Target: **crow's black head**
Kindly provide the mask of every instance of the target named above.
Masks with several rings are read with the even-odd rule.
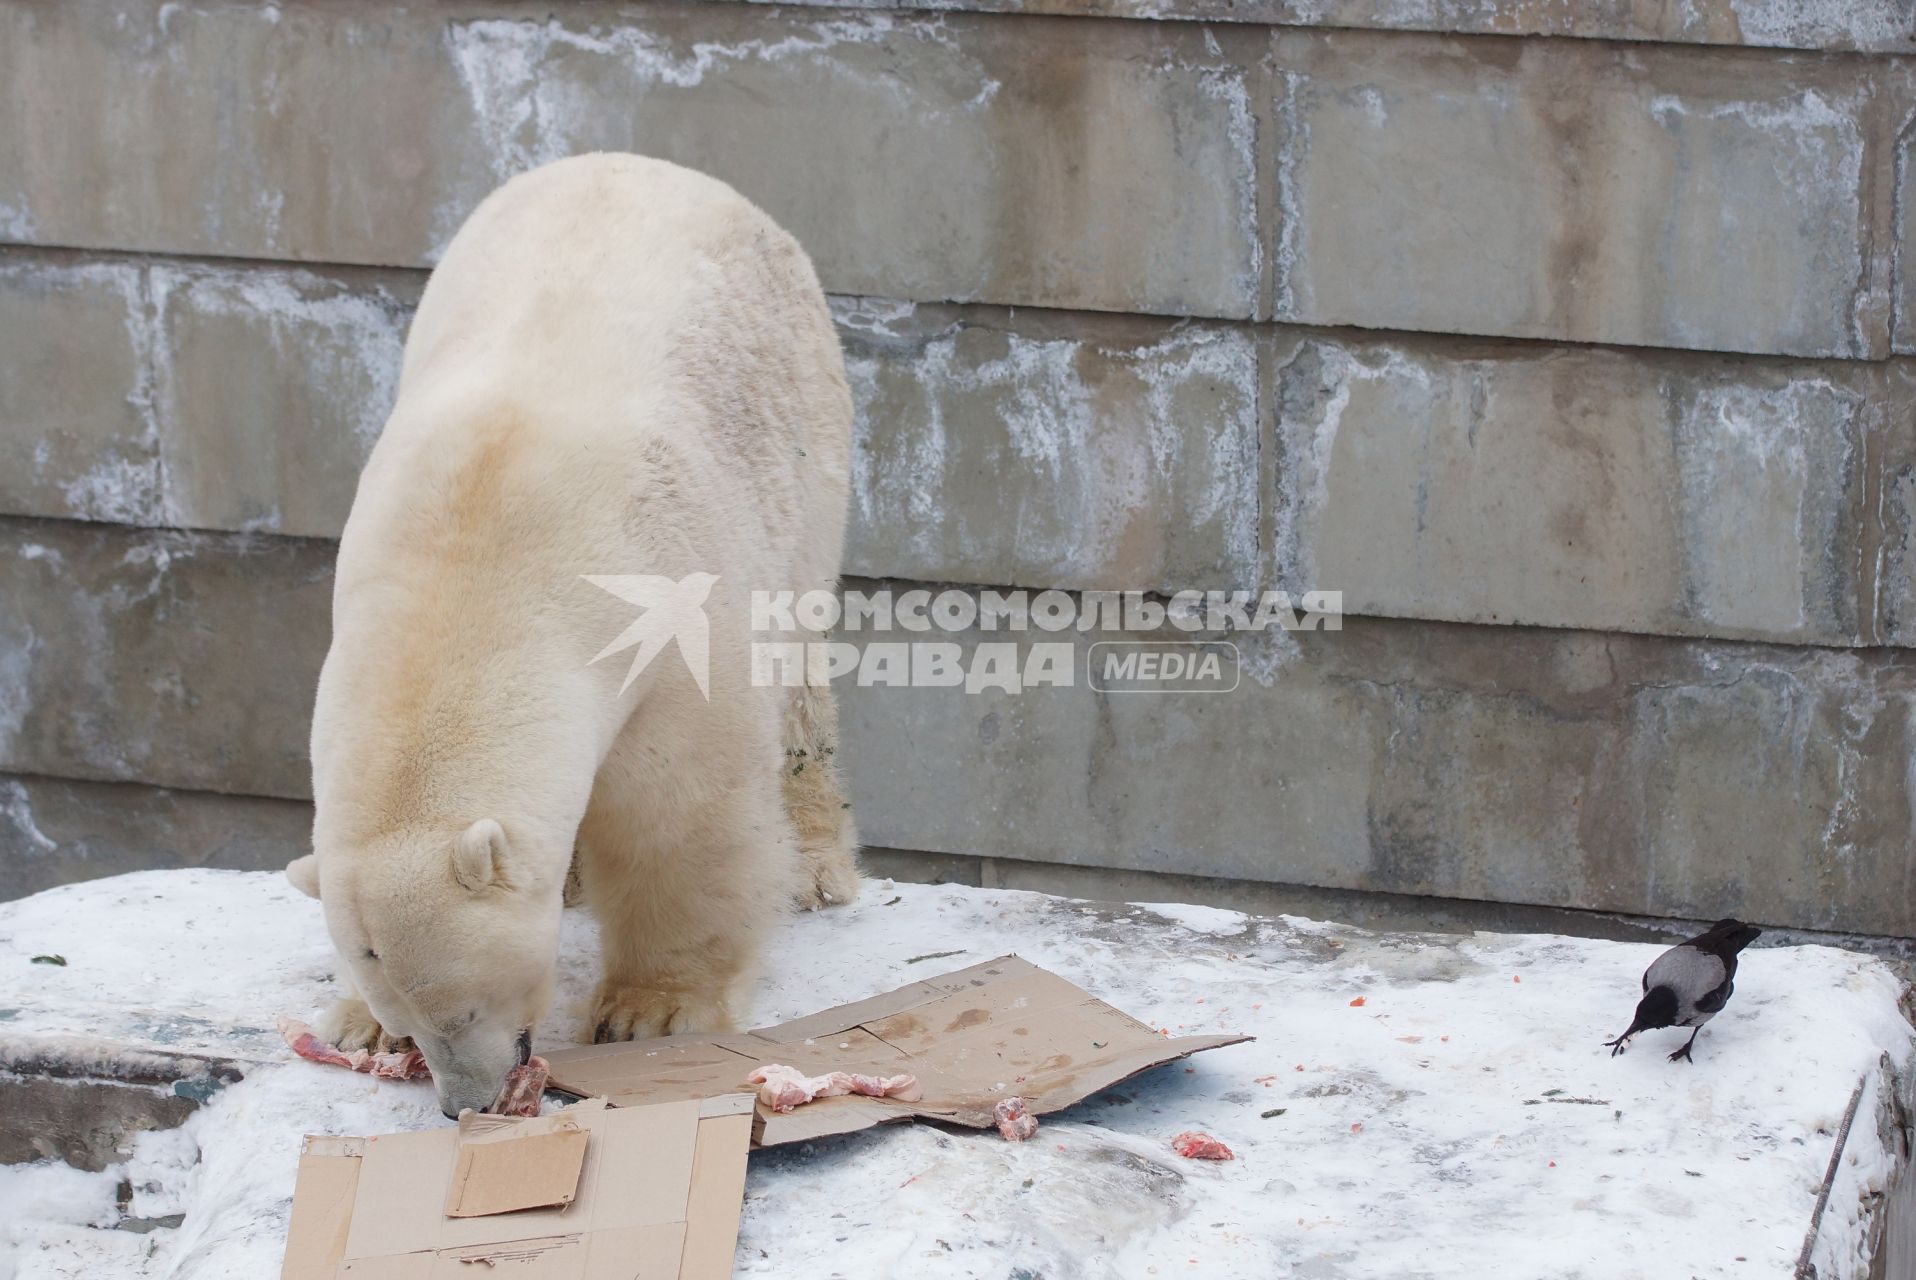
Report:
[[[1718,920],[1706,933],[1688,940],[1684,944],[1718,956],[1727,960],[1736,955],[1762,934],[1762,929],[1731,918]]]
[[[1678,1009],[1677,995],[1668,987],[1659,985],[1649,990],[1643,997],[1638,1006],[1628,1035],[1645,1030],[1664,1028],[1675,1025]]]

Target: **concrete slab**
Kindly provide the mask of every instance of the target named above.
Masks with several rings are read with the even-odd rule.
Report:
[[[970,694],[962,687],[839,686],[848,787],[867,841],[886,847],[1291,884],[1704,919],[1735,913],[1763,925],[1916,937],[1916,862],[1909,856],[1916,655],[1900,648],[1848,651],[1349,617],[1342,632],[1237,633],[1242,681],[1233,693],[1104,694],[1086,683]],[[299,800],[308,796],[310,695],[329,638],[331,543],[0,518],[0,771]],[[1191,639],[1169,625],[1154,633],[969,630],[944,634],[972,664],[982,645],[1017,641],[1022,666],[1036,643],[1071,640],[1073,671],[1090,672],[1092,646],[1107,638]],[[50,853],[24,822],[0,822],[0,855],[36,860]],[[17,815],[24,792],[0,795]]]
[[[1256,122],[1263,31],[986,15],[794,11],[754,5],[662,4],[535,11],[500,4],[238,6],[119,0],[84,8],[0,3],[0,109],[18,126],[0,137],[0,238],[18,243],[385,266],[429,266],[479,199],[511,175],[569,153],[625,149],[686,163],[731,182],[801,239],[831,291],[1178,315],[1251,316],[1260,283]],[[842,177],[858,171],[886,176],[852,201]],[[159,167],[113,163],[130,151],[167,156]],[[71,85],[111,80],[114,94],[72,94]]]
[[[1276,319],[1309,323],[1719,350],[1874,358],[1889,354],[1894,266],[1887,248],[1892,209],[1878,196],[1896,177],[1893,141],[1908,114],[1908,79],[1899,64],[1550,40],[1445,39],[1338,32],[1282,33],[1273,43],[1277,145]]]

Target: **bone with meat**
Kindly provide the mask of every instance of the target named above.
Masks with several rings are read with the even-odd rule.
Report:
[[[287,1016],[280,1016],[278,1026],[283,1038],[298,1056],[317,1062],[339,1066],[385,1079],[423,1079],[431,1076],[423,1055],[416,1048],[400,1052],[374,1053],[362,1048],[346,1052],[320,1039],[308,1024]]]
[[[758,1085],[758,1100],[776,1112],[786,1113],[817,1098],[855,1094],[872,1097],[889,1097],[904,1101],[918,1101],[921,1095],[916,1077],[906,1074],[885,1077],[833,1071],[813,1078],[794,1067],[782,1064],[765,1064],[747,1076],[747,1083]]]
[[[398,1080],[430,1079],[430,1071],[421,1052],[414,1048],[400,1052],[374,1053],[362,1048],[346,1052],[319,1038],[309,1025],[288,1015],[277,1019],[281,1036],[296,1055],[314,1062],[340,1066],[378,1078]],[[548,1063],[536,1056],[510,1072],[492,1109],[493,1113],[514,1116],[537,1116],[549,1072]]]
[[[526,1064],[513,1068],[508,1074],[499,1096],[491,1109],[494,1114],[523,1117],[536,1116],[540,1114],[542,1096],[549,1076],[549,1064],[542,1058],[532,1055]]]

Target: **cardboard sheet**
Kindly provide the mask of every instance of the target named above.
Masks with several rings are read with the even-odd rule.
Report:
[[[918,1101],[854,1096],[822,1098],[782,1114],[755,1105],[754,1141],[764,1147],[919,1117],[979,1128],[995,1126],[994,1107],[1005,1097],[1022,1096],[1034,1114],[1053,1112],[1152,1067],[1250,1038],[1231,1035],[1165,1037],[1061,977],[1011,955],[866,1000],[760,1030],[732,1035],[684,1036],[550,1052],[551,1088],[624,1107],[755,1092],[745,1076],[760,1065],[784,1062],[808,1074],[841,1071],[881,1075],[914,1074],[922,1091]]]
[[[282,1280],[463,1280],[507,1266],[518,1280],[717,1279],[731,1275],[751,1126],[751,1099],[729,1096],[615,1110],[586,1104],[539,1120],[488,1120],[463,1134],[452,1128],[361,1138],[310,1137],[301,1159]],[[544,1205],[486,1213],[481,1200],[492,1205]],[[563,1203],[549,1198],[569,1181],[571,1189]],[[449,1216],[451,1206],[464,1204],[473,1216]]]

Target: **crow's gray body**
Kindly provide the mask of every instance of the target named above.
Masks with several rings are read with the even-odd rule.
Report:
[[[1670,1025],[1681,1027],[1700,1027],[1721,1010],[1733,991],[1733,956],[1728,963],[1718,956],[1686,944],[1673,948],[1655,961],[1644,974],[1642,985],[1646,993],[1657,987],[1668,988],[1676,998],[1676,1015]]]

